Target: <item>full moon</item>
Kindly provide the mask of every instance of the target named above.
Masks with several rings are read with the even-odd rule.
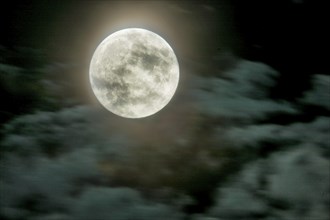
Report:
[[[140,118],[149,116],[159,111],[169,103],[175,92],[179,81],[179,65],[177,59],[173,50],[167,42],[161,37],[153,32],[144,29],[136,28],[128,28],[116,32],[110,35],[102,41],[96,49],[91,60],[89,76],[92,89],[96,97],[103,106],[114,114],[127,118]]]

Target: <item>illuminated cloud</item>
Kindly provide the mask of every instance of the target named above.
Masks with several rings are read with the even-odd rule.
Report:
[[[175,210],[163,205],[155,203],[149,203],[141,197],[137,191],[127,188],[119,188],[91,187],[78,198],[76,203],[73,208],[73,219],[82,220],[88,220],[92,219],[99,220],[113,219],[120,220],[128,220],[132,219],[141,220],[151,220],[155,219],[164,220],[175,220],[182,219],[180,215]]]
[[[132,189],[126,189],[112,188],[109,184],[108,176],[104,175],[100,168],[100,161],[106,159],[113,162],[127,159],[126,154],[131,142],[112,131],[112,135],[103,134],[103,124],[97,119],[96,112],[88,107],[75,107],[56,112],[40,112],[19,117],[5,125],[5,137],[1,150],[5,153],[2,157],[0,163],[1,170],[0,193],[5,198],[0,201],[0,215],[5,218],[14,219],[29,216],[33,219],[66,219],[70,220],[77,219],[94,219],[105,220],[110,218],[119,219],[153,219],[157,218],[166,220],[181,219],[181,215],[176,211],[168,206],[151,201],[144,200],[138,192]],[[95,212],[96,206],[100,212]]]
[[[277,219],[281,220],[294,219],[316,219],[325,220],[329,218],[329,213],[327,209],[330,199],[328,188],[328,184],[330,180],[329,169],[329,161],[320,154],[321,153],[312,146],[310,147],[302,147],[288,151],[273,154],[270,158],[263,160],[258,160],[245,166],[241,173],[229,181],[226,185],[219,188],[216,197],[215,205],[209,209],[208,214],[195,219],[202,220],[210,218],[231,220],[244,218],[245,219],[254,219],[262,216],[266,219]]]
[[[320,106],[325,108],[330,111],[330,76],[328,75],[315,75],[312,80],[312,90],[307,91],[304,96],[301,100],[303,103],[316,106]]]
[[[280,112],[290,114],[297,112],[290,104],[285,102],[275,101],[269,98],[269,92],[271,88],[275,83],[275,77],[278,76],[278,73],[265,64],[242,60],[231,70],[230,70],[222,75],[226,78],[216,77],[196,77],[196,84],[200,87],[195,91],[197,102],[197,107],[199,111],[207,116],[216,117],[220,117],[236,119],[248,121],[267,118],[266,117],[271,114]]]

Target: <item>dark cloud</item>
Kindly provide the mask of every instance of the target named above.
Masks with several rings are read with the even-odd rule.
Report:
[[[0,97],[3,103],[0,109],[0,122],[5,122],[9,120],[15,116],[15,114],[22,114],[27,113],[32,111],[36,108],[41,108],[43,103],[44,103],[48,100],[44,100],[43,94],[45,94],[45,91],[42,85],[39,71],[35,69],[31,70],[14,65],[0,63]]]
[[[246,166],[241,173],[234,178],[224,187],[219,188],[215,204],[209,211],[207,216],[223,219],[235,219],[239,218],[250,219],[254,219],[263,216],[264,219],[325,219],[329,219],[329,214],[327,210],[330,200],[328,187],[329,179],[329,161],[320,155],[320,152],[311,146],[302,146],[295,149],[283,152],[276,153],[266,160],[259,160]]]
[[[246,126],[236,127],[231,128],[224,131],[220,129],[214,134],[220,139],[223,138],[231,140],[234,145],[240,148],[251,147],[255,149],[267,147],[271,144],[274,144],[275,149],[272,150],[278,150],[286,147],[290,147],[297,144],[312,144],[321,147],[326,151],[328,151],[330,144],[328,140],[328,134],[330,130],[330,117],[320,117],[309,123],[294,123],[286,126],[282,125],[271,124],[253,125]]]
[[[1,146],[4,154],[0,161],[1,171],[0,193],[5,199],[1,200],[0,214],[5,218],[12,219],[29,216],[29,219],[101,219],[152,219],[156,218],[163,219],[181,219],[180,215],[173,209],[164,205],[147,201],[142,198],[137,191],[130,189],[124,189],[110,188],[108,177],[100,167],[103,160],[115,162],[127,160],[124,148],[130,147],[127,138],[121,138],[114,130],[111,135],[103,133],[105,124],[98,120],[96,116],[98,113],[87,107],[77,107],[56,112],[43,112],[20,117],[7,124],[4,129],[5,137]]]
[[[276,83],[277,73],[268,67],[261,64],[243,61],[232,70],[224,73],[219,77],[198,77],[195,86],[201,88],[196,93],[200,101],[198,105],[202,113],[213,118],[238,118],[240,121],[232,121],[229,125],[223,120],[219,120],[211,130],[210,136],[219,148],[226,146],[240,149],[241,154],[245,154],[249,162],[241,166],[241,171],[224,182],[220,181],[220,185],[215,196],[215,203],[203,214],[194,215],[193,220],[234,219],[307,219],[328,219],[330,214],[327,210],[330,200],[330,196],[328,188],[330,179],[329,152],[329,140],[330,122],[328,116],[316,115],[310,120],[302,122],[296,121],[286,124],[277,124],[275,120],[271,123],[260,123],[259,119],[263,117],[267,118],[273,113],[278,111],[284,114],[298,115],[305,114],[299,107],[303,104],[317,106],[328,109],[328,94],[329,87],[328,76],[322,75],[316,75],[313,79],[313,88],[305,93],[304,97],[297,102],[286,102],[276,101],[270,98],[270,90]]]
[[[88,220],[92,219],[99,220],[111,219],[126,220],[132,219],[143,220],[150,220],[154,219],[167,220],[175,220],[182,219],[182,215],[179,214],[173,209],[164,205],[152,203],[152,204],[149,203],[141,197],[137,191],[127,188],[90,188],[79,197],[73,209],[73,213],[74,219]]]
[[[203,114],[213,117],[235,118],[241,120],[253,120],[262,119],[273,113],[279,112],[291,114],[296,112],[295,108],[290,104],[283,101],[275,101],[269,98],[269,91],[275,83],[274,79],[278,74],[277,72],[265,64],[248,61],[240,61],[238,65],[231,70],[225,73],[226,78],[222,78],[210,77],[211,78],[196,77],[196,86],[198,90],[194,91],[198,100],[197,107]]]
[[[304,97],[300,100],[305,104],[307,104],[316,106],[320,106],[328,110],[330,110],[330,101],[329,103],[330,97],[330,76],[328,75],[322,75],[318,74],[320,75],[314,75],[313,79],[312,80],[312,90],[305,92]]]

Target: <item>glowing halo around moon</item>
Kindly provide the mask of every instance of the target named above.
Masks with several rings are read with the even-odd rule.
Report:
[[[128,28],[116,32],[110,35],[102,41],[96,49],[91,60],[89,76],[92,89],[99,102],[108,110],[117,115],[127,118],[140,118],[149,116],[159,111],[167,105],[173,96],[177,88],[179,80],[179,65],[177,59],[173,50],[167,42],[158,35],[148,30],[137,28]]]

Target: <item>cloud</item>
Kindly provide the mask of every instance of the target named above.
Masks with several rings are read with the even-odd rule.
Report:
[[[274,167],[274,174],[269,177],[269,192],[270,196],[286,200],[296,209],[309,207],[313,210],[313,206],[322,205],[323,202],[330,202],[328,185],[330,181],[330,167],[329,161],[322,157],[319,152],[315,150],[312,146],[308,147],[304,147],[288,152],[281,152],[274,155],[270,159],[270,160]],[[302,205],[308,207],[298,207]]]
[[[48,214],[36,216],[31,216],[33,217],[28,218],[28,220],[72,220],[71,216],[67,215],[68,214],[58,213],[51,213],[53,214]]]
[[[2,195],[5,195],[5,200],[2,205],[6,207],[17,207],[24,206],[24,201],[28,201],[30,199],[34,199],[35,207],[31,208],[36,210],[34,211],[60,210],[65,209],[72,201],[71,194],[78,193],[84,185],[83,183],[91,179],[101,179],[101,175],[98,171],[96,158],[91,151],[83,150],[68,154],[58,159],[49,159],[38,157],[33,159],[32,164],[14,157],[8,158],[1,162],[3,166],[10,167],[3,177],[3,181],[0,185],[0,191]]]
[[[220,128],[214,132],[215,139],[225,139],[230,141],[234,146],[239,148],[250,147],[255,149],[267,147],[267,144],[273,143],[282,147],[274,150],[278,150],[287,147],[294,146],[298,144],[311,144],[320,147],[327,151],[330,149],[330,144],[328,136],[330,129],[330,117],[321,116],[310,122],[298,122],[287,125],[265,124],[240,126],[229,128],[225,130]]]
[[[260,145],[259,144],[266,141],[271,142],[275,142],[279,139],[279,134],[283,128],[283,126],[271,124],[267,124],[263,125],[251,125],[243,127],[234,127],[224,132],[221,136],[227,139],[232,141],[232,142],[236,147],[243,148],[247,146],[256,148]]]
[[[210,12],[215,12],[216,10],[216,8],[210,5],[202,5],[202,8],[207,11]]]
[[[72,107],[56,112],[39,112],[18,117],[5,125],[3,131],[4,138],[1,142],[1,170],[0,193],[5,198],[1,201],[0,210],[1,214],[11,219],[18,215],[28,216],[27,212],[32,212],[31,216],[37,213],[62,211],[70,208],[74,194],[79,194],[89,184],[100,184],[104,179],[99,168],[99,162],[104,158],[120,160],[124,155],[129,142],[115,133],[105,135],[103,124],[97,111],[85,106]]]
[[[274,86],[276,82],[274,78],[278,76],[278,73],[265,64],[248,61],[239,61],[235,68],[223,74],[222,78],[211,77],[207,78],[203,77],[196,77],[196,85],[200,88],[193,90],[197,100],[196,107],[199,111],[207,116],[216,117],[220,117],[236,119],[247,121],[263,119],[272,113],[276,113],[280,112],[290,114],[296,113],[296,110],[289,103],[271,100],[269,96],[270,89]]]
[[[234,178],[228,181],[226,185],[219,188],[216,197],[216,201],[214,206],[210,208],[206,217],[211,217],[230,220],[239,218],[250,219],[258,218],[262,216],[266,219],[277,219],[281,220],[298,219],[317,219],[324,220],[329,218],[329,214],[327,208],[330,201],[330,196],[328,186],[330,179],[329,161],[321,155],[320,151],[315,150],[314,146],[307,146],[283,152],[274,153],[271,157],[263,160],[258,160],[249,164]]]
[[[143,199],[139,193],[133,189],[111,188],[109,180],[109,176],[105,175],[100,168],[100,162],[104,160],[115,162],[128,160],[126,151],[130,146],[130,141],[113,132],[103,134],[104,125],[97,116],[98,113],[88,107],[81,106],[56,112],[43,112],[22,116],[6,124],[4,132],[5,136],[1,146],[4,153],[0,162],[1,169],[0,188],[0,193],[5,198],[0,201],[0,215],[10,219],[31,217],[31,219],[66,219],[70,220],[79,219],[133,219],[182,219],[177,211],[165,205]]]
[[[328,136],[330,129],[330,117],[320,116],[315,119],[315,120],[308,123],[298,122],[285,127],[281,131],[279,137],[283,139],[296,141],[297,143],[306,144],[310,144],[314,146],[317,146],[326,150],[330,150],[330,144]]]
[[[2,151],[13,151],[17,154],[28,156],[33,156],[44,155],[48,157],[55,157],[59,154],[76,150],[80,150],[93,147],[106,155],[119,151],[118,150],[107,146],[117,146],[112,144],[120,139],[120,135],[114,130],[110,130],[111,133],[105,133],[105,128],[106,124],[102,115],[96,110],[90,107],[84,106],[75,106],[77,107],[63,109],[57,112],[38,112],[34,114],[26,115],[16,118],[4,126],[3,132],[5,136],[2,142]],[[124,144],[120,144],[121,152],[124,152]],[[122,143],[129,143],[128,139]]]
[[[249,163],[244,165],[244,161],[238,161],[241,171],[225,181],[219,181],[217,192],[214,196],[215,202],[204,214],[193,215],[193,220],[234,219],[277,219],[281,220],[302,219],[328,219],[330,214],[326,211],[330,201],[330,196],[328,188],[330,177],[329,155],[330,143],[328,138],[330,129],[330,118],[323,115],[316,115],[312,118],[303,122],[294,120],[302,118],[297,117],[285,124],[265,120],[274,114],[293,115],[304,115],[297,106],[304,105],[320,106],[328,110],[329,88],[328,76],[316,75],[313,80],[313,88],[305,93],[304,97],[300,101],[290,103],[271,99],[270,94],[272,87],[276,85],[277,72],[264,64],[247,61],[240,61],[233,69],[222,73],[217,77],[207,77],[195,76],[193,92],[196,98],[196,108],[206,117],[211,117],[210,123],[216,121],[208,132],[209,142],[213,143],[221,149],[225,146],[240,150],[242,158],[248,158]]]
[[[80,83],[76,83],[82,78],[72,80],[74,73],[78,72],[77,65],[72,65],[56,63],[49,64],[46,60],[46,55],[41,51],[32,48],[16,47],[9,49],[1,47],[2,56],[0,62],[0,91],[2,102],[7,104],[2,105],[0,109],[0,123],[9,121],[16,116],[31,113],[37,110],[53,110],[58,109],[64,106],[71,106],[81,101],[81,95],[79,96],[74,93]]]
[[[112,130],[107,130],[107,133],[103,133],[105,124],[98,112],[88,107],[79,106],[73,108],[69,108],[56,112],[42,112],[18,117],[4,127],[4,139],[1,145],[3,153],[0,163],[1,172],[0,185],[0,193],[5,198],[0,201],[0,216],[11,219],[32,217],[30,219],[66,219],[70,220],[79,219],[127,219],[181,219],[181,214],[166,205],[143,199],[139,193],[132,189],[111,188],[111,175],[100,168],[101,162],[105,160],[115,167],[115,163],[126,161],[130,157],[126,152],[131,146],[129,140]]]
[[[318,74],[320,75],[314,75],[313,79],[312,80],[312,89],[306,92],[305,92],[304,96],[301,100],[303,104],[313,105],[323,107],[328,110],[330,110],[330,76],[328,75],[322,75]]]
[[[149,203],[141,197],[137,191],[127,188],[105,188],[102,187],[98,188],[90,188],[79,197],[76,204],[74,205],[73,212],[74,219],[85,220],[95,219],[96,220],[105,220],[109,219],[124,220],[134,219],[139,220],[151,220],[155,219],[166,220],[172,220],[181,219],[180,215],[173,209],[161,204]]]
[[[41,103],[43,98],[42,96],[43,92],[41,85],[39,82],[38,74],[32,71],[27,71],[26,69],[13,65],[6,64],[0,63],[0,89],[1,99],[4,104],[0,107],[0,122],[5,122],[12,118],[17,114],[20,114],[29,112]]]
[[[168,4],[166,5],[170,8],[169,9],[179,14],[192,14],[193,11],[188,7],[187,8],[187,4],[185,8],[183,5],[182,5],[174,3],[170,3],[172,4]]]

